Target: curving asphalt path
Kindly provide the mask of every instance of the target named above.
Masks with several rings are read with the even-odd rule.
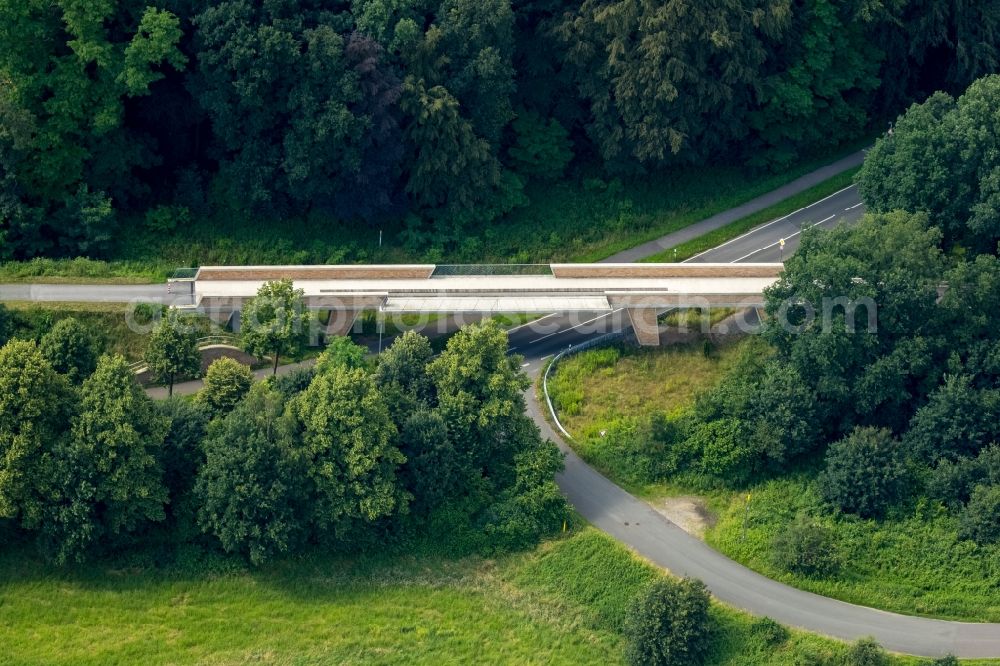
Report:
[[[719,600],[759,616],[768,616],[783,624],[847,640],[871,636],[889,650],[922,656],[937,657],[952,654],[961,658],[986,658],[1000,656],[1000,624],[965,623],[906,616],[850,604],[804,591],[770,579],[730,559],[682,529],[587,465],[550,426],[532,390],[527,396],[528,412],[546,437],[557,443],[566,454],[565,469],[557,478],[560,488],[579,513],[593,525],[635,550],[638,554],[677,575],[701,579]]]
[[[568,499],[589,522],[634,549],[640,555],[678,575],[700,578],[718,599],[757,615],[765,615],[790,626],[849,640],[871,635],[889,650],[924,656],[939,656],[950,653],[962,658],[1000,658],[1000,624],[977,624],[905,616],[854,605],[806,592],[769,579],[735,562],[684,531],[583,462],[549,425],[532,390],[526,400],[528,411],[545,436],[556,442],[566,454],[565,469],[556,480]],[[865,212],[854,187],[850,187],[781,219],[770,222],[689,261],[739,262],[779,261],[795,250],[802,228],[854,222]],[[552,314],[510,332],[511,349],[524,357],[524,370],[536,378],[546,359],[571,345],[629,326],[623,312]],[[778,190],[688,228],[606,259],[617,262],[636,261],[774,204],[860,162],[861,152],[806,176]],[[163,285],[0,285],[0,300],[121,302],[173,300]],[[177,394],[196,392],[200,381],[174,386]]]

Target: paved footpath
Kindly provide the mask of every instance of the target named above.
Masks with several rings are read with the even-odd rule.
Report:
[[[544,404],[539,403],[532,388],[525,396],[529,414],[547,438],[555,442],[566,455],[565,469],[557,478],[560,488],[575,508],[587,521],[631,548],[641,556],[679,576],[688,576],[702,580],[719,600],[759,616],[767,616],[783,624],[846,640],[872,636],[888,650],[928,657],[938,657],[949,653],[961,658],[987,658],[1000,656],[1000,624],[954,622],[902,615],[850,604],[801,590],[770,579],[730,559],[668,520],[643,501],[634,497],[586,464],[553,429],[543,415]]]

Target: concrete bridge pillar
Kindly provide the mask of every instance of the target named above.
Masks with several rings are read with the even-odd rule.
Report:
[[[234,314],[237,328],[238,328],[239,310],[224,308],[209,308],[205,310],[205,315],[214,323],[223,328],[227,328],[231,320],[234,320]]]
[[[361,311],[356,309],[334,309],[329,311],[329,319],[325,331],[326,337],[337,336],[348,336]]]
[[[660,343],[659,328],[657,321],[658,309],[650,308],[627,308],[627,312],[638,342],[643,346],[658,346]]]

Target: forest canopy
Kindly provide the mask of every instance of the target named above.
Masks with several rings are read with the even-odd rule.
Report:
[[[211,0],[0,0],[0,256],[5,257],[103,255],[125,224],[143,224],[165,234],[182,228],[215,207],[275,215],[317,214],[349,224],[374,225],[389,218],[449,239],[469,223],[497,219],[526,201],[524,186],[531,179],[561,178],[571,168],[646,174],[677,165],[738,164],[773,169],[860,136],[938,89],[954,95],[1000,64],[1000,7],[992,3],[954,3],[941,0],[849,0],[587,0],[581,3],[561,0]]]

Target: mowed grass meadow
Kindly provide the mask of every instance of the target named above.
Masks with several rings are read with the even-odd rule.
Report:
[[[636,465],[600,434],[661,412],[674,417],[693,405],[697,393],[714,386],[742,353],[764,352],[755,339],[745,339],[705,355],[700,344],[651,349],[602,348],[588,351],[562,360],[548,383],[561,420],[573,437],[572,445],[583,458],[630,491],[652,502],[674,495],[699,495],[712,515],[704,536],[707,542],[730,557],[770,577],[826,596],[896,612],[957,620],[1000,622],[1000,545],[982,547],[958,538],[958,520],[939,505],[919,499],[896,509],[883,520],[867,520],[834,511],[822,503],[815,487],[815,467],[789,476],[755,483],[750,488],[726,488],[692,473],[684,478],[637,482],[632,472]],[[840,569],[827,577],[810,577],[786,571],[772,563],[772,542],[780,532],[800,518],[830,528]],[[639,441],[626,448],[633,455],[649,455],[646,443]]]
[[[626,615],[633,598],[661,573],[594,528],[576,526],[567,534],[541,545],[534,551],[494,560],[471,558],[451,560],[425,555],[356,559],[314,556],[275,564],[254,572],[233,566],[195,575],[125,566],[93,565],[73,571],[53,571],[18,549],[0,555],[0,663],[13,664],[281,664],[622,664]],[[712,607],[713,647],[708,663],[728,666],[820,664],[846,649],[840,642],[797,631],[775,633],[773,624],[716,604]]]

